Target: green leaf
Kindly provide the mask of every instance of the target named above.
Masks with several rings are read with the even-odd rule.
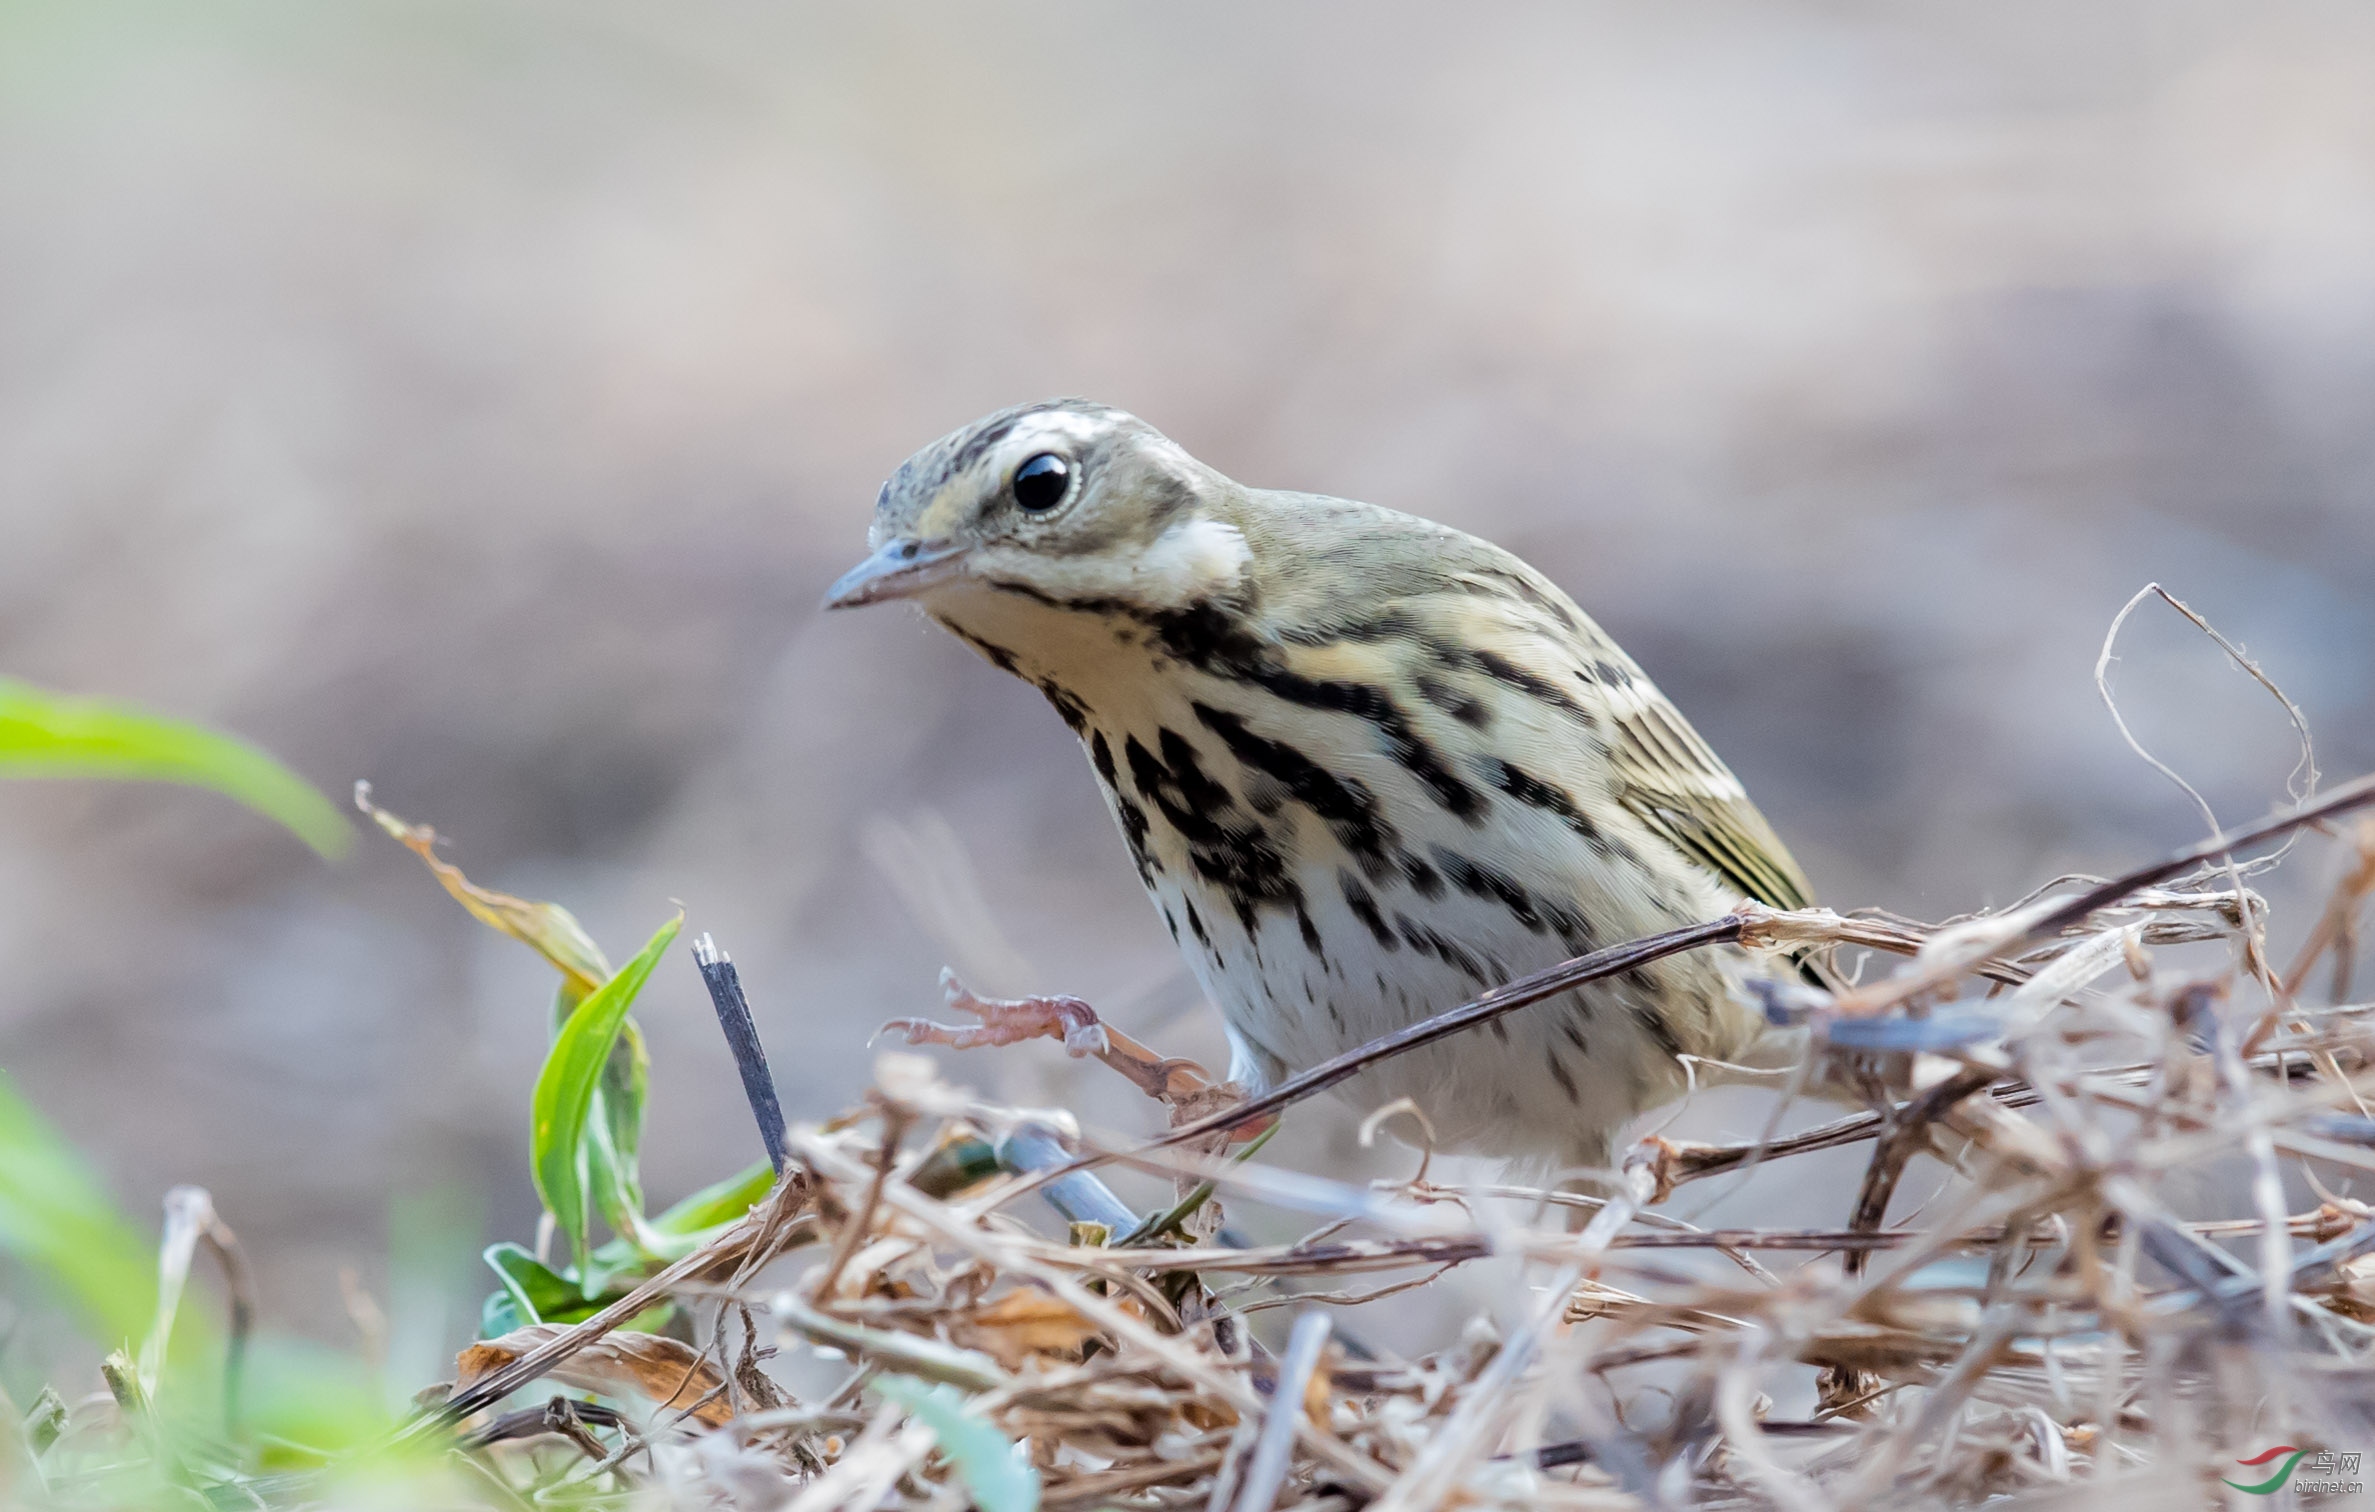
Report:
[[[495,1271],[502,1287],[486,1299],[481,1311],[480,1337],[494,1338],[531,1323],[580,1323],[625,1296],[628,1286],[615,1284],[624,1273],[629,1281],[641,1280],[641,1272],[595,1272],[600,1283],[591,1289],[574,1277],[551,1269],[518,1244],[506,1242],[491,1246],[483,1253],[487,1264]],[[619,1326],[626,1331],[657,1332],[665,1326],[675,1311],[673,1303],[663,1301]]]
[[[246,1412],[264,1445],[266,1463],[282,1462],[302,1467],[322,1455],[361,1448],[383,1438],[392,1424],[380,1391],[362,1361],[311,1343],[269,1336],[257,1340],[248,1364]]]
[[[605,1064],[587,1119],[586,1184],[591,1209],[629,1240],[637,1258],[655,1253],[644,1240],[647,1229],[640,1183],[639,1152],[649,1072],[649,1054],[636,1022],[629,1016]],[[557,1036],[588,995],[566,976],[558,988],[554,1008],[554,1031]]]
[[[635,1218],[632,1230],[621,1230],[624,1237],[599,1247],[593,1254],[591,1266],[613,1275],[680,1260],[745,1216],[772,1188],[776,1177],[769,1163],[761,1161],[748,1169],[689,1196],[655,1219]]]
[[[629,1240],[637,1260],[662,1252],[648,1243],[640,1183],[639,1150],[648,1088],[649,1058],[641,1033],[629,1017],[610,1044],[585,1115],[576,1181],[556,1171],[561,1186],[548,1190],[539,1166],[539,1186],[551,1207],[554,1192],[576,1192],[580,1219],[571,1229],[573,1241],[582,1238],[596,1213]],[[475,918],[539,951],[562,975],[551,1009],[556,1042],[581,1009],[615,975],[602,951],[568,910],[555,903],[525,899],[478,885],[436,854],[438,836],[430,826],[412,823],[370,802],[367,791],[358,789],[358,801],[378,826],[419,855],[438,880]]]
[[[588,1125],[598,1087],[634,999],[681,927],[682,913],[662,925],[638,955],[585,999],[560,1028],[533,1092],[531,1141],[532,1171],[541,1198],[572,1245],[572,1255],[582,1264],[589,1253]]]
[[[602,1215],[620,1234],[637,1235],[643,1222],[643,1197],[640,1184],[639,1151],[649,1073],[649,1056],[640,1033],[629,1018],[605,1062],[593,1103],[588,1142],[589,1188]]]
[[[947,1140],[931,1151],[909,1177],[910,1185],[927,1195],[945,1200],[972,1186],[1002,1174],[995,1145],[979,1138],[961,1137]]]
[[[651,1220],[649,1227],[658,1233],[680,1237],[698,1234],[739,1221],[772,1190],[777,1176],[769,1163],[762,1160],[733,1176],[691,1194]]]
[[[155,1261],[150,1246],[113,1204],[75,1150],[0,1074],[0,1247],[44,1278],[74,1309],[88,1333],[105,1348],[143,1338],[157,1298]]]
[[[535,1320],[525,1316],[519,1310],[516,1297],[506,1289],[500,1288],[486,1296],[482,1304],[478,1333],[480,1339],[497,1339]]]
[[[902,1407],[933,1431],[939,1446],[980,1512],[1037,1512],[1040,1491],[1039,1478],[1019,1446],[1007,1439],[995,1426],[968,1410],[968,1397],[953,1386],[927,1383],[908,1377],[887,1374],[871,1382],[872,1389]]]
[[[316,789],[257,748],[238,739],[106,701],[57,695],[12,679],[0,678],[0,776],[75,777],[173,782],[220,792],[281,823],[324,857],[341,855],[351,841],[352,831],[340,811]]]
[[[487,1247],[482,1258],[495,1273],[520,1323],[578,1321],[561,1315],[582,1308],[587,1316],[599,1306],[588,1306],[578,1286],[537,1260],[532,1253],[516,1243],[504,1242]]]

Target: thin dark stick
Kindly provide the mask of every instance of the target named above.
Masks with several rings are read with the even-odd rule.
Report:
[[[1961,1100],[1988,1087],[2000,1074],[1991,1068],[1966,1069],[1930,1087],[1906,1103],[1890,1107],[1884,1118],[1884,1131],[1866,1169],[1847,1229],[1854,1233],[1878,1231],[1890,1201],[1912,1156],[1927,1144],[1929,1126]],[[1855,1248],[1844,1255],[1844,1272],[1852,1280],[1865,1272],[1866,1252]]]
[[[731,960],[705,931],[692,945],[692,954],[709,992],[722,1029],[737,1066],[770,1163],[780,1176],[788,1158],[786,1125],[776,1088],[737,973]]]
[[[1530,1005],[1575,986],[1706,945],[1737,942],[1749,921],[1738,914],[1723,918],[1644,937],[1569,960],[1491,990],[1475,1000],[1334,1057],[1256,1097],[1182,1125],[1131,1150],[1085,1155],[1024,1181],[1006,1196],[1010,1197],[1109,1162],[1125,1162],[1151,1151],[1212,1135],[1264,1117],[1345,1080],[1367,1066]]]
[[[1464,1234],[1384,1240],[1351,1241],[1239,1251],[1193,1248],[1104,1251],[1104,1255],[1138,1273],[1197,1271],[1258,1275],[1355,1274],[1371,1270],[1461,1264],[1506,1252],[1506,1246],[1487,1235]],[[1625,1233],[1611,1237],[1608,1249],[1758,1249],[1819,1253],[1897,1248],[1928,1236],[1916,1230],[1818,1230],[1755,1230]],[[1956,1237],[1958,1245],[1983,1246],[2000,1243],[2005,1236],[1999,1228]]]
[[[1141,1152],[1202,1138],[1261,1118],[1347,1080],[1370,1065],[1423,1046],[1530,1005],[1581,984],[1614,975],[1685,951],[1740,940],[1746,921],[1740,916],[1727,917],[1649,936],[1572,959],[1493,989],[1468,1003],[1334,1057],[1245,1102],[1179,1126],[1140,1147]]]
[[[2023,943],[2045,937],[2136,891],[2233,852],[2375,801],[2375,774],[2368,774],[2334,789],[2317,801],[2272,815],[2250,826],[2223,832],[2160,861],[2108,880],[2044,915],[2031,927]]]
[[[242,1429],[245,1365],[256,1313],[256,1289],[251,1269],[233,1231],[212,1213],[201,1233],[201,1242],[212,1252],[222,1271],[231,1306],[230,1331],[226,1349],[224,1376],[226,1430],[236,1437]]]
[[[1735,915],[1638,939],[1579,957],[1497,988],[1468,1003],[1333,1058],[1246,1102],[1179,1126],[1130,1152],[1083,1157],[1058,1170],[1062,1174],[1208,1136],[1260,1119],[1352,1077],[1367,1066],[1456,1033],[1577,986],[1689,950],[1739,941],[1748,920]],[[2105,882],[2041,917],[2021,940],[1997,954],[2015,954],[2019,945],[2043,938],[2134,892],[2207,861],[2375,801],[2375,773],[2336,788],[2317,801],[2217,837]],[[1868,1125],[1827,1137],[1851,1140],[1878,1132],[1878,1118]]]
[[[618,1429],[630,1426],[617,1409],[594,1402],[552,1398],[546,1403],[505,1414],[483,1428],[464,1437],[463,1442],[469,1448],[480,1448],[504,1440],[541,1435],[553,1431],[550,1402],[565,1402],[582,1424]]]

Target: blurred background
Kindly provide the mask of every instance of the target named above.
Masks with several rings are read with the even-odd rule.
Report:
[[[1529,556],[1604,620],[1735,765],[1831,902],[1940,918],[2197,838],[2197,813],[2121,744],[2091,681],[2105,627],[2133,592],[2157,579],[2246,647],[2307,713],[2333,776],[2375,766],[2375,13],[2358,4],[1235,5],[622,3],[479,0],[132,4],[77,0],[0,12],[0,672],[229,726],[339,794],[360,777],[483,883],[568,904],[621,960],[679,901],[739,959],[794,1117],[823,1117],[855,1099],[881,1019],[932,1010],[944,961],[988,991],[1076,991],[1167,1051],[1221,1061],[1220,1037],[1136,886],[1072,741],[1045,704],[903,609],[823,617],[821,589],[859,554],[876,485],[912,449],[994,407],[1062,393],[1124,405],[1243,481],[1352,495],[1458,524]],[[477,1244],[532,1235],[525,1108],[545,1039],[550,972],[462,915],[407,853],[374,833],[335,866],[226,802],[187,791],[0,784],[0,1064],[89,1151],[135,1214],[179,1180],[206,1184],[258,1263],[271,1324],[350,1341],[342,1268],[367,1292],[457,1300],[423,1335],[460,1337],[488,1285]],[[2128,718],[2231,821],[2279,802],[2295,752],[2280,709],[2171,612],[2135,618],[2114,675]],[[655,1059],[646,1183],[660,1204],[753,1158],[757,1144],[695,972],[680,958],[641,1008]],[[948,1060],[973,1085],[1145,1129],[1154,1110],[1042,1045]],[[1346,1113],[1309,1109],[1271,1153],[1318,1170],[1407,1172],[1408,1151],[1359,1152]],[[1761,1191],[1718,1215],[1837,1222],[1846,1185]],[[2333,858],[2314,844],[2268,885],[2288,901],[2321,891]],[[1747,1104],[1691,1112],[1693,1133],[1755,1126]],[[1474,1302],[1454,1284],[1402,1317]]]

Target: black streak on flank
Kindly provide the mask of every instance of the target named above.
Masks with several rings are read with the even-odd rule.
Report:
[[[1507,875],[1436,845],[1432,850],[1433,858],[1454,887],[1473,896],[1500,903],[1524,928],[1537,933],[1543,932],[1549,927],[1531,894]]]
[[[1339,871],[1339,885],[1349,909],[1371,934],[1382,948],[1391,951],[1399,948],[1399,941],[1385,921],[1373,896],[1356,876],[1347,871]]]
[[[1491,678],[1555,708],[1580,722],[1588,729],[1596,727],[1597,720],[1587,709],[1554,683],[1515,664],[1497,653],[1480,649],[1473,649],[1460,653],[1468,663]]]
[[[1557,817],[1596,852],[1604,857],[1613,854],[1613,848],[1605,835],[1565,791],[1506,762],[1492,761],[1484,764],[1489,770],[1487,775],[1501,791],[1519,803],[1545,811]]]
[[[1431,901],[1443,896],[1444,888],[1441,876],[1418,857],[1405,853],[1398,858],[1398,864],[1404,878],[1423,897]]]
[[[1344,713],[1367,721],[1376,728],[1388,755],[1415,777],[1447,811],[1472,824],[1481,823],[1487,807],[1479,794],[1454,774],[1434,747],[1416,734],[1407,715],[1384,690],[1364,683],[1308,678],[1278,667],[1260,672],[1253,681],[1273,695],[1305,707]]]
[[[1414,678],[1414,685],[1423,699],[1452,718],[1472,728],[1482,729],[1490,722],[1490,710],[1483,701],[1432,676],[1420,674]]]
[[[1461,973],[1480,986],[1489,987],[1498,985],[1498,973],[1463,947],[1403,914],[1396,913],[1394,923],[1403,941],[1420,954],[1432,956]]]
[[[1293,908],[1302,940],[1315,959],[1321,962],[1324,970],[1326,964],[1323,939],[1299,895]]]
[[[1580,1095],[1578,1085],[1554,1052],[1546,1061],[1549,1072],[1570,1103],[1580,1103]]]
[[[1108,739],[1101,729],[1089,732],[1088,743],[1092,764],[1114,803],[1116,815],[1142,884],[1151,887],[1153,876],[1163,868],[1148,848],[1150,822],[1143,808],[1120,790],[1118,773]]]
[[[1388,755],[1426,786],[1444,809],[1471,823],[1481,823],[1487,808],[1481,796],[1452,772],[1439,752],[1415,733],[1409,717],[1382,688],[1360,682],[1306,677],[1281,666],[1273,649],[1256,639],[1216,604],[1201,603],[1185,609],[1151,614],[1120,605],[1111,606],[1115,612],[1140,615],[1154,628],[1159,649],[1168,656],[1222,678],[1251,684],[1297,706],[1350,715],[1373,725]]]
[[[962,641],[974,649],[1002,671],[1017,676],[1022,675],[1014,653],[969,632],[944,619],[943,624]]]
[[[1184,840],[1193,870],[1230,900],[1248,936],[1255,932],[1257,913],[1266,908],[1301,909],[1304,894],[1291,875],[1288,859],[1262,828],[1231,823],[1223,817],[1237,808],[1229,792],[1203,772],[1193,746],[1175,731],[1165,729],[1157,740],[1163,754],[1159,759],[1133,736],[1126,738],[1123,756],[1134,788]]]
[[[1560,1035],[1582,1056],[1589,1058],[1589,1047],[1581,1026],[1576,1020],[1581,1017],[1581,1009],[1570,1009],[1568,1015],[1562,1017],[1559,1022]]]
[[[1471,895],[1499,903],[1529,931],[1553,934],[1574,953],[1581,954],[1593,948],[1588,922],[1578,910],[1552,899],[1535,896],[1508,875],[1440,847],[1433,847],[1434,858],[1455,887]]]
[[[1633,1016],[1647,1035],[1654,1041],[1665,1056],[1677,1059],[1683,1054],[1683,1047],[1665,1017],[1654,1008],[1638,1007],[1633,1010]]]
[[[1044,679],[1036,683],[1039,689],[1076,736],[1081,734],[1087,727],[1087,711],[1082,701],[1051,679]]]
[[[1148,849],[1150,823],[1144,810],[1135,802],[1116,791],[1114,795],[1117,816],[1142,883],[1151,887],[1154,874],[1162,870],[1161,862]]]
[[[1250,732],[1241,716],[1200,703],[1191,706],[1199,721],[1220,738],[1236,758],[1251,770],[1268,776],[1325,822],[1336,839],[1354,856],[1374,861],[1395,841],[1390,825],[1379,815],[1374,798],[1358,780],[1341,779],[1322,768],[1294,746]]]

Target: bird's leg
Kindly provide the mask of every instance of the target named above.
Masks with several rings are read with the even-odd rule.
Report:
[[[1149,1047],[1100,1020],[1093,1008],[1081,998],[1059,995],[1002,1000],[981,997],[964,986],[951,970],[943,970],[941,984],[948,1008],[978,1020],[978,1024],[952,1025],[919,1019],[897,1019],[884,1024],[878,1033],[898,1033],[910,1044],[937,1044],[959,1049],[1009,1045],[1037,1038],[1060,1039],[1073,1057],[1094,1056],[1169,1108],[1174,1124],[1209,1113],[1238,1100],[1242,1094],[1234,1083],[1217,1082],[1194,1061],[1160,1056]],[[1234,1139],[1251,1138],[1265,1121],[1231,1133]]]
[[[973,1025],[949,1025],[921,1019],[899,1019],[886,1022],[877,1033],[900,1033],[912,1044],[936,1044],[962,1049],[1009,1045],[1041,1037],[1061,1040],[1071,1056],[1103,1055],[1111,1050],[1114,1035],[1085,1000],[1069,996],[1036,996],[1007,1000],[983,998],[964,986],[951,970],[944,968],[939,980],[947,1007],[981,1021]]]

